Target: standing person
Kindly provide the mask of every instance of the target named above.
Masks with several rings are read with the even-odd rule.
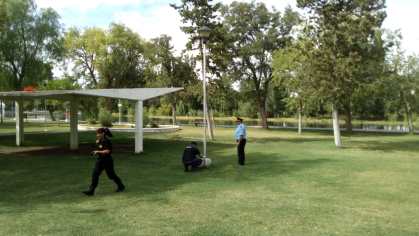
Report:
[[[111,155],[112,151],[112,145],[110,139],[108,138],[113,136],[108,128],[99,128],[96,132],[96,140],[97,150],[93,151],[91,155],[97,155],[97,158],[95,166],[93,170],[91,184],[88,190],[82,192],[88,196],[93,196],[95,189],[97,186],[99,181],[99,177],[102,171],[105,170],[108,178],[112,180],[117,184],[117,188],[116,192],[123,192],[125,189],[125,187],[120,179],[116,174],[114,168],[113,160]]]
[[[235,137],[237,148],[238,160],[238,164],[241,165],[245,165],[245,155],[246,135],[246,127],[243,123],[243,119],[239,117],[236,118],[237,126],[237,127],[235,131]]]

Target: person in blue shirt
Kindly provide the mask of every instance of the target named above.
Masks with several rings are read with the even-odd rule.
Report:
[[[239,117],[236,118],[237,126],[237,127],[235,131],[235,138],[237,146],[238,160],[238,164],[240,165],[244,165],[245,163],[245,155],[246,135],[246,127],[243,123],[243,119]]]

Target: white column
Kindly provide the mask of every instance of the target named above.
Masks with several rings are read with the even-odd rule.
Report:
[[[135,105],[135,123],[136,121],[135,130],[135,153],[139,153],[143,152],[143,102],[141,101],[137,101]]]
[[[23,105],[23,101],[21,100],[15,102],[15,111],[16,129],[16,144],[17,146],[21,146],[23,144],[24,140],[24,128]]]
[[[73,150],[77,150],[79,146],[78,133],[78,105],[79,103],[77,99],[74,99],[70,101],[70,149]]]

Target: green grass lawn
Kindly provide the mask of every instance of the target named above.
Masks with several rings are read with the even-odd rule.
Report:
[[[57,122],[45,122],[47,123],[41,122],[24,122],[24,131],[27,132],[69,132],[70,128],[69,127],[69,123]],[[16,125],[15,121],[8,120],[10,121],[6,121],[2,124],[0,124],[0,135],[5,133],[10,134],[15,134]]]
[[[25,136],[26,144],[22,149],[13,148],[14,138],[0,136],[0,235],[254,235],[419,235],[419,137],[409,135],[357,134],[343,138],[345,148],[335,149],[331,135],[326,132],[307,132],[301,136],[290,131],[248,129],[247,165],[243,167],[238,166],[232,137],[233,129],[216,129],[217,140],[209,143],[209,154],[214,164],[210,169],[184,174],[180,159],[183,148],[188,142],[202,138],[200,129],[186,128],[178,132],[169,134],[147,134],[144,143],[145,152],[140,155],[133,155],[133,135],[125,133],[115,133],[114,142],[116,171],[128,187],[125,193],[114,193],[115,187],[103,172],[95,197],[85,197],[80,192],[88,187],[94,161],[87,153],[94,141],[94,133],[81,132],[82,151],[65,154],[55,148],[46,153],[34,150],[39,146],[52,146],[59,145],[67,149],[68,134],[33,134]],[[10,154],[7,150],[22,151]]]

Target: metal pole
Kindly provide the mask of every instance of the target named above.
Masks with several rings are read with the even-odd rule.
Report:
[[[121,125],[122,119],[122,107],[121,100],[118,101],[119,116],[119,125]]]
[[[202,70],[203,90],[203,100],[204,120],[203,121],[204,131],[203,145],[204,157],[208,156],[207,155],[206,139],[207,133],[207,109],[206,90],[206,48],[206,44],[204,40],[205,39],[202,39],[203,53]]]

